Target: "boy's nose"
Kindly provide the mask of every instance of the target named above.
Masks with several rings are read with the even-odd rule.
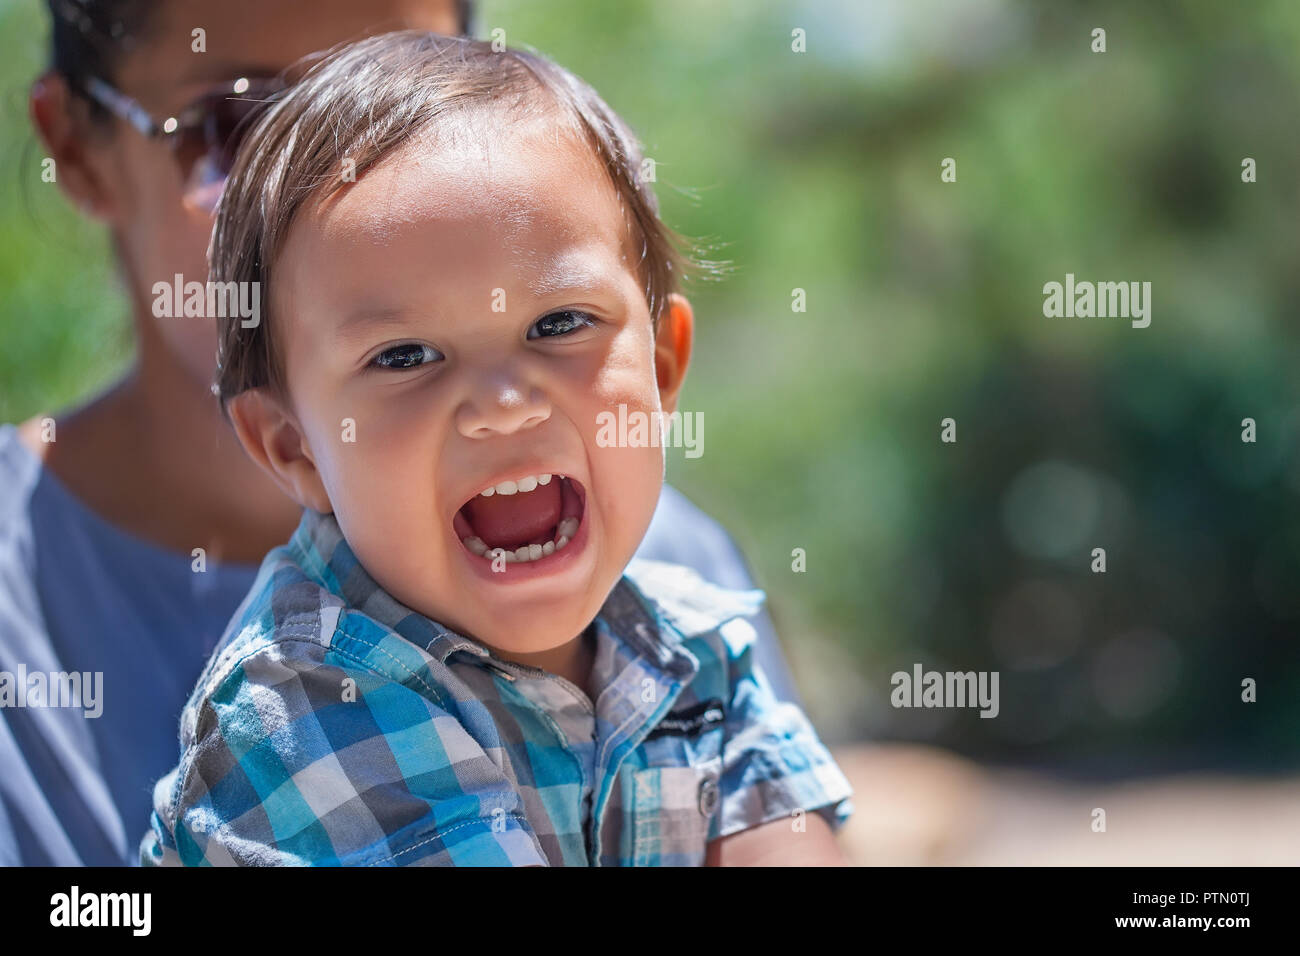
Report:
[[[541,389],[515,377],[497,376],[494,381],[485,382],[464,399],[456,412],[456,427],[467,438],[482,438],[507,434],[533,427],[547,420],[551,412],[550,403]]]

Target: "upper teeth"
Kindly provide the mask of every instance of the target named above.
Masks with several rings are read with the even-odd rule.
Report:
[[[552,479],[552,474],[528,475],[517,480],[508,480],[489,487],[479,493],[485,497],[498,493],[505,495],[511,495],[521,492],[530,492],[539,486],[547,485]]]

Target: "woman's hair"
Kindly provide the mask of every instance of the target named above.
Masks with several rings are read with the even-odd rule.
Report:
[[[162,0],[46,0],[51,18],[50,67],[64,76],[73,90],[84,91],[86,81],[93,77],[113,83],[122,60],[137,46],[147,39]],[[475,0],[454,0],[460,32],[467,35],[473,31],[477,14]],[[90,101],[91,116],[97,119],[108,118],[109,112],[97,102]]]
[[[224,411],[230,397],[264,385],[284,396],[283,362],[275,347],[277,318],[271,306],[275,264],[297,213],[309,202],[326,198],[408,143],[427,143],[466,129],[470,118],[489,111],[493,131],[513,122],[541,116],[572,132],[595,153],[617,192],[633,249],[640,250],[635,264],[656,330],[668,295],[678,290],[683,271],[717,265],[695,259],[681,237],[660,222],[656,197],[646,179],[640,145],[629,128],[587,83],[542,56],[481,41],[405,30],[376,36],[334,49],[268,108],[243,142],[219,204],[209,256],[210,282],[259,284],[227,287],[258,289],[261,322],[248,329],[238,320],[224,320],[219,333],[217,380],[214,388]]]
[[[112,83],[123,59],[149,35],[160,0],[48,0],[51,22],[50,67],[64,76],[72,90],[82,93],[88,80],[93,77]],[[89,104],[91,117],[104,120],[111,114],[93,99]]]

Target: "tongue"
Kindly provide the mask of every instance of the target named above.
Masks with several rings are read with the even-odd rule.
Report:
[[[510,550],[532,543],[541,544],[551,539],[551,534],[561,519],[562,497],[559,479],[555,479],[546,485],[537,487],[534,491],[509,495],[495,494],[489,497],[477,496],[462,509],[474,532],[490,549],[499,547]]]

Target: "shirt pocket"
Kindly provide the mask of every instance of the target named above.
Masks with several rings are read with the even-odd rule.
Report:
[[[632,858],[634,866],[703,866],[709,835],[720,804],[721,757],[714,758],[694,765],[650,767],[636,771],[633,778],[633,823]]]

